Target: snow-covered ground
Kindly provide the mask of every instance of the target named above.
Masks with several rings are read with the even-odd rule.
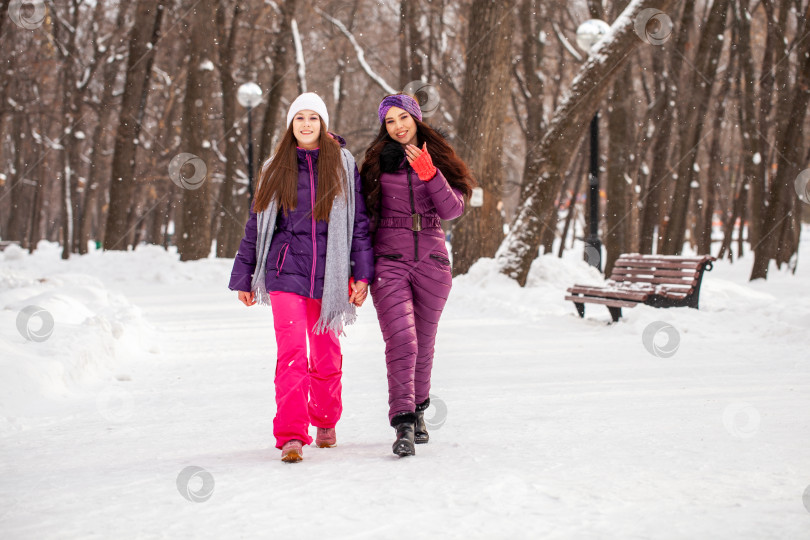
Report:
[[[526,289],[496,273],[491,260],[481,260],[468,275],[457,278],[439,330],[432,393],[430,444],[418,446],[416,457],[399,460],[390,453],[393,431],[387,424],[387,393],[382,339],[370,301],[344,339],[344,415],[338,425],[337,449],[306,448],[303,464],[281,464],[272,436],[275,347],[270,309],[242,306],[226,286],[232,261],[215,259],[186,263],[157,247],[144,246],[131,253],[99,252],[61,262],[58,247],[44,243],[32,256],[11,248],[0,257],[0,538],[573,538],[810,538],[810,267],[800,262],[796,275],[774,270],[767,282],[748,283],[751,256],[735,264],[720,262],[704,277],[700,310],[637,307],[612,325],[606,308],[588,305],[584,321],[564,298],[566,286],[600,277],[581,261],[581,250],[537,259]],[[801,255],[810,256],[810,230],[804,231]]]

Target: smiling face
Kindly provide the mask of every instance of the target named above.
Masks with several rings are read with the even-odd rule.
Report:
[[[413,118],[409,113],[402,109],[397,107],[391,107],[386,114],[385,119],[385,125],[388,133],[392,139],[404,145],[411,144],[417,144],[417,127]]]
[[[292,121],[293,133],[300,148],[311,150],[318,148],[318,142],[320,135],[320,117],[316,112],[309,110],[302,110],[296,113]]]

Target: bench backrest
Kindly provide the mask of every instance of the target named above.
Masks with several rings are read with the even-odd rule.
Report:
[[[690,288],[696,285],[704,266],[715,259],[710,255],[692,257],[656,255],[624,254],[619,257],[615,263],[610,279],[617,282],[646,283],[653,284],[678,285]]]

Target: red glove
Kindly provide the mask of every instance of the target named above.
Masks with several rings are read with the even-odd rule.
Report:
[[[437,169],[433,164],[430,156],[426,148],[426,144],[424,144],[420,155],[411,162],[411,166],[417,174],[420,180],[425,181],[431,180],[436,174]]]

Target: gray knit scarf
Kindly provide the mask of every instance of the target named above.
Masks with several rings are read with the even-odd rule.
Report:
[[[320,317],[312,330],[317,334],[333,331],[338,335],[342,334],[344,325],[350,325],[356,321],[356,307],[348,301],[348,285],[350,273],[350,251],[353,234],[355,207],[354,173],[355,161],[351,153],[345,148],[340,148],[344,175],[343,196],[335,197],[329,214],[326,261],[322,302]],[[272,200],[266,209],[257,215],[257,232],[256,253],[257,267],[253,275],[251,290],[255,292],[257,300],[261,305],[270,305],[270,298],[266,289],[266,265],[278,211],[276,201]]]

